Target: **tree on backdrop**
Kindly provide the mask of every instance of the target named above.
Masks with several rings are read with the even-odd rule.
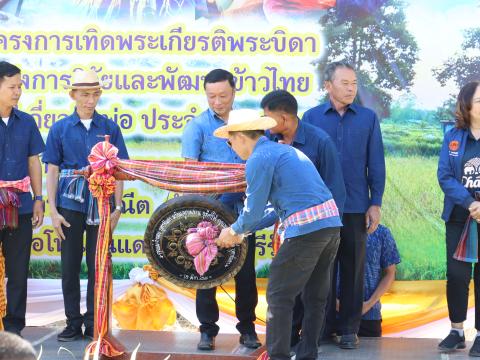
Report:
[[[459,89],[468,82],[476,80],[480,80],[480,76],[479,72],[480,66],[480,27],[465,30],[464,35],[464,39],[461,46],[461,51],[446,60],[443,65],[432,70],[434,75],[441,85],[445,86],[449,81],[453,81],[458,89]]]
[[[341,11],[337,8],[331,8],[320,19],[325,39],[325,49],[324,56],[318,60],[316,65],[320,75],[320,84],[324,84],[322,77],[325,65],[332,61],[344,59],[348,61],[356,68],[359,82],[359,100],[363,105],[373,108],[381,118],[388,117],[392,99],[391,90],[408,90],[412,84],[415,73],[413,68],[418,59],[418,47],[415,39],[406,27],[406,18],[403,8],[403,1],[397,0],[386,0],[381,2],[381,6],[372,9],[368,12],[349,12]]]
[[[471,28],[464,31],[464,39],[461,46],[461,51],[446,60],[442,66],[432,69],[433,74],[442,87],[452,80],[458,90],[469,81],[480,80],[480,75],[478,69],[480,69],[480,28]],[[454,115],[456,102],[456,94],[459,91],[455,91],[455,94],[451,94],[449,98],[437,110],[436,117],[440,120],[448,120],[454,119]]]

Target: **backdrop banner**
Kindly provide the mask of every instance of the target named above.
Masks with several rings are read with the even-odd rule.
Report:
[[[380,118],[386,154],[387,182],[383,205],[383,223],[390,228],[399,248],[402,260],[398,267],[397,280],[445,280],[445,244],[444,225],[440,217],[443,196],[436,179],[436,169],[443,132],[452,125],[455,96],[462,84],[477,77],[480,66],[480,4],[478,0],[449,1],[445,0],[285,0],[146,0],[142,1],[70,0],[61,1],[1,0],[0,5],[0,59],[17,64],[22,70],[23,92],[20,109],[33,115],[44,139],[54,123],[73,112],[73,103],[63,85],[70,85],[75,69],[94,69],[102,80],[110,80],[96,109],[120,125],[131,158],[137,160],[180,160],[180,137],[187,122],[208,108],[203,86],[204,76],[212,69],[221,67],[232,72],[236,80],[236,107],[259,109],[260,98],[274,89],[284,89],[293,92],[299,103],[301,113],[325,100],[322,70],[329,61],[346,59],[357,69],[359,88],[357,101],[375,110]],[[124,213],[114,234],[110,249],[113,255],[113,275],[115,279],[126,279],[131,268],[147,263],[143,241],[146,226],[155,209],[168,199],[178,195],[138,181],[126,182],[123,199]],[[60,278],[60,241],[53,231],[47,207],[45,224],[33,234],[31,278]],[[268,229],[256,233],[256,264],[258,277],[266,277],[272,253],[272,231]]]

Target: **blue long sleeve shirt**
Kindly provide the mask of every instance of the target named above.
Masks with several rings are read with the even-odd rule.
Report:
[[[439,158],[437,174],[438,181],[441,188],[445,195],[444,200],[444,205],[442,215],[443,221],[448,221],[455,205],[459,205],[466,209],[470,206],[474,199],[471,194],[462,183],[462,161],[465,151],[468,135],[468,130],[463,129],[453,128],[445,134]]]
[[[345,203],[346,193],[341,164],[335,146],[327,133],[319,128],[303,121],[299,121],[295,136],[291,146],[301,151],[312,161],[325,184],[331,192],[340,213],[342,215]],[[267,133],[271,138],[278,141],[282,137],[276,134],[272,135]]]
[[[250,157],[246,163],[246,177],[247,185],[245,205],[237,220],[232,226],[233,230],[237,233],[248,233],[255,229],[258,223],[263,217],[266,204],[269,200],[282,222],[293,213],[324,203],[333,197],[324,183],[315,167],[305,154],[290,146],[273,142],[262,136],[258,141]],[[289,238],[307,234],[325,228],[343,226],[338,215],[302,225],[289,226],[286,230],[284,236]]]
[[[341,164],[335,146],[327,133],[319,128],[300,120],[291,146],[301,151],[312,161],[325,184],[331,192],[339,211],[342,216],[345,203],[346,193]],[[272,226],[278,219],[278,217],[270,205],[265,211],[264,217],[261,222],[256,226],[258,230]],[[275,141],[282,139],[281,134],[271,134],[267,130],[266,136]]]
[[[364,213],[372,205],[381,206],[386,177],[385,161],[382,137],[378,118],[373,111],[357,104],[351,104],[342,117],[329,101],[305,112],[302,121],[320,127],[328,134],[336,146],[341,163],[347,196],[345,202],[344,213]]]

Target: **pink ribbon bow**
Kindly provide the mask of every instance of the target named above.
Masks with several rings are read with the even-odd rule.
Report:
[[[204,273],[207,272],[211,263],[216,256],[218,251],[215,241],[219,233],[218,227],[207,221],[203,221],[198,224],[196,228],[192,228],[188,229],[188,234],[186,240],[186,246],[188,253],[194,257],[194,262],[195,268],[199,275],[203,276]]]
[[[91,153],[88,157],[88,161],[90,162],[92,171],[94,172],[101,173],[105,172],[111,174],[112,174],[114,169],[117,165],[119,161],[117,155],[119,150],[115,146],[108,142],[108,138],[106,141],[100,142],[98,143],[92,148]]]

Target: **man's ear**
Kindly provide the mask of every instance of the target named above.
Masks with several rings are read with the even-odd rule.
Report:
[[[327,92],[329,92],[331,89],[332,84],[331,81],[324,81],[324,87]]]

